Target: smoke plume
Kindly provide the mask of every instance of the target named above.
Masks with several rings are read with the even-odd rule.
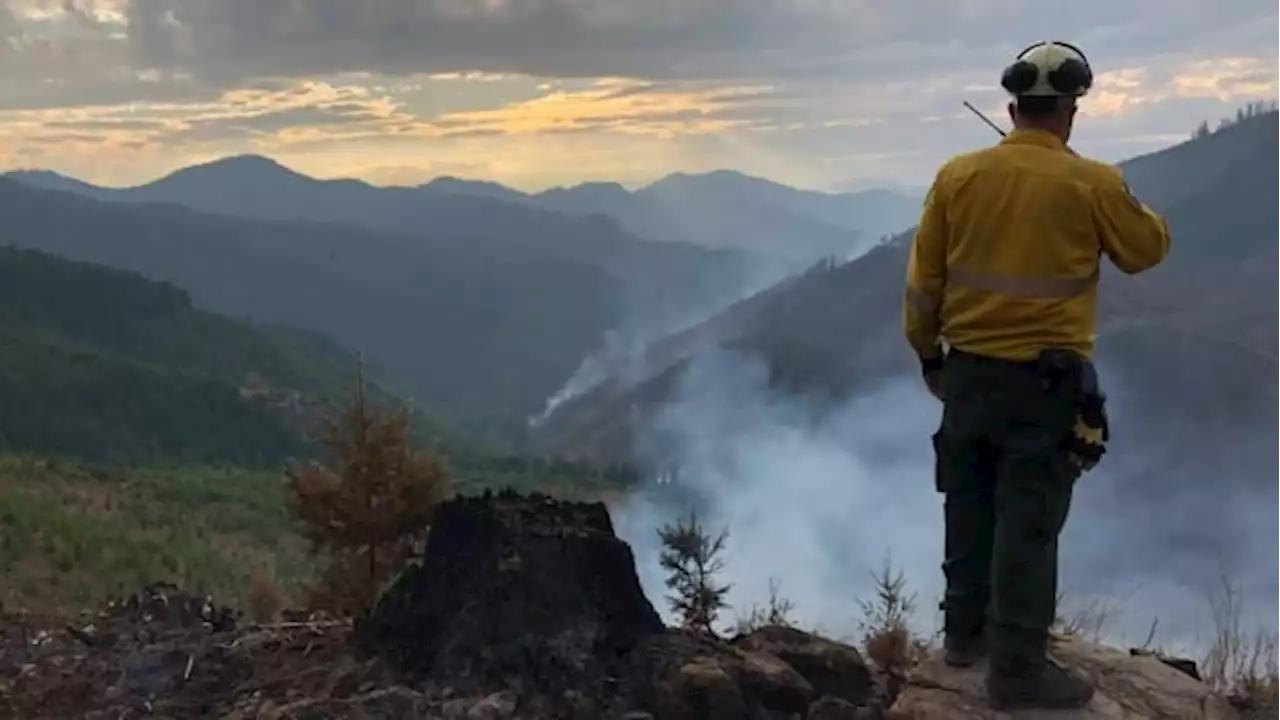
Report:
[[[917,594],[917,629],[928,634],[938,626],[937,602],[943,589],[941,497],[934,491],[931,435],[939,425],[941,407],[914,377],[890,380],[873,392],[831,409],[815,398],[784,396],[768,389],[766,366],[753,358],[720,350],[702,355],[690,366],[677,393],[643,437],[650,467],[679,467],[677,486],[653,483],[615,511],[619,533],[633,545],[643,585],[655,605],[666,611],[656,529],[687,512],[690,500],[700,503],[702,519],[711,531],[729,528],[726,581],[731,583],[729,618],[767,600],[770,578],[779,580],[782,594],[795,603],[794,621],[835,636],[856,638],[860,616],[857,600],[871,598],[871,576],[889,557]],[[1061,583],[1064,616],[1091,607],[1108,609],[1107,638],[1116,643],[1141,644],[1158,617],[1156,645],[1197,655],[1206,648],[1212,632],[1208,600],[1223,567],[1244,583],[1246,628],[1262,624],[1274,630],[1277,609],[1276,504],[1275,466],[1253,469],[1269,476],[1227,496],[1170,468],[1170,487],[1158,495],[1135,498],[1127,481],[1150,462],[1139,442],[1114,446],[1100,467],[1080,480],[1062,546]],[[1141,421],[1124,392],[1112,392],[1110,407],[1115,426],[1123,429]],[[1240,448],[1223,446],[1217,452],[1229,455]]]

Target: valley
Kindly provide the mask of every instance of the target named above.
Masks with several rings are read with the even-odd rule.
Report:
[[[426,538],[358,514],[415,499],[379,486],[353,499],[334,488],[404,475],[411,460],[429,461],[442,498],[504,507],[489,491],[542,492],[519,517],[558,512],[552,499],[602,502],[649,599],[663,596],[661,528],[690,506],[733,533],[724,577],[743,613],[784,585],[798,625],[853,638],[861,621],[852,599],[875,595],[870,573],[890,551],[924,598],[937,595],[937,499],[926,449],[938,408],[918,387],[918,369],[901,336],[902,275],[921,198],[900,191],[817,192],[730,171],[673,174],[632,190],[614,182],[531,191],[446,176],[412,188],[310,178],[262,155],[238,155],[189,167],[133,188],[105,188],[46,171],[20,169],[0,178],[0,561],[4,612],[74,615],[159,581],[260,614],[267,624],[295,607],[325,614],[317,589],[347,571],[375,595],[412,572]],[[1197,649],[1204,610],[1191,591],[1216,572],[1240,578],[1243,623],[1270,623],[1278,583],[1268,539],[1275,535],[1276,375],[1277,114],[1272,109],[1120,165],[1134,193],[1170,219],[1175,249],[1167,264],[1137,279],[1104,270],[1098,359],[1114,411],[1117,440],[1103,467],[1082,483],[1064,551],[1064,582],[1082,605],[1138,584],[1129,603],[1161,615],[1167,643]],[[348,411],[356,382],[379,413],[406,407],[406,427],[363,424]],[[375,541],[321,548],[315,527],[368,529],[398,554],[386,561]],[[324,442],[325,417],[351,421],[351,446]],[[299,509],[309,493],[332,500],[334,517],[318,522]],[[1150,622],[1146,614],[1115,621],[1120,636]],[[305,483],[295,479],[316,461],[328,463]]]

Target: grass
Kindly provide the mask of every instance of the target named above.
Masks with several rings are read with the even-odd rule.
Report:
[[[75,612],[133,592],[149,582],[166,581],[260,615],[299,603],[304,585],[315,579],[316,566],[291,514],[281,473],[175,464],[129,467],[62,459],[0,454],[0,608]],[[524,491],[536,489],[574,499],[596,499],[618,489],[617,482],[575,467],[535,461],[484,462],[469,459],[458,492],[473,493],[508,485]]]
[[[1232,697],[1247,708],[1280,710],[1280,670],[1277,666],[1277,641],[1275,635],[1262,629],[1250,630],[1242,626],[1243,594],[1241,585],[1224,571],[1219,576],[1219,584],[1209,601],[1215,631],[1213,644],[1201,663],[1202,672],[1207,682],[1217,690]]]
[[[794,602],[782,595],[780,580],[775,577],[769,579],[768,584],[769,595],[765,606],[753,605],[737,617],[734,624],[734,632],[738,635],[745,635],[766,627],[773,626],[792,627],[791,614],[795,608]]]
[[[303,542],[293,531],[278,474],[198,467],[110,469],[66,461],[0,455],[0,570],[7,580],[0,598],[7,608],[39,608],[43,610],[78,610],[134,591],[149,582],[165,580],[196,592],[210,593],[221,602],[243,604],[254,572],[275,578],[287,588],[312,572]]]

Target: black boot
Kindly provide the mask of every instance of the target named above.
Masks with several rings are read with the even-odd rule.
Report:
[[[966,668],[971,667],[985,658],[988,652],[988,647],[985,633],[968,634],[954,633],[947,633],[944,638],[944,660],[947,665],[956,668]]]
[[[1090,683],[1067,672],[1053,663],[1045,663],[1037,670],[1027,673],[1012,674],[1000,671],[994,667],[988,672],[986,685],[991,708],[998,711],[1025,709],[1077,709],[1086,707],[1095,693]]]

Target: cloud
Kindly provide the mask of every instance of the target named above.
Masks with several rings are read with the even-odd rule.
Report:
[[[42,77],[70,83],[87,75],[110,80],[100,93],[118,92],[131,83],[138,92],[166,92],[203,87],[228,88],[259,77],[308,77],[357,72],[397,77],[426,74],[473,79],[515,74],[545,77],[603,77],[760,80],[823,77],[881,82],[908,81],[958,68],[993,74],[1013,51],[1044,35],[1081,41],[1099,66],[1130,65],[1139,58],[1174,53],[1208,56],[1236,53],[1267,56],[1275,46],[1276,5],[1259,0],[1218,4],[1189,0],[1137,0],[1122,4],[1100,0],[1080,0],[1067,12],[1045,14],[1040,7],[1014,0],[931,0],[899,4],[884,0],[522,0],[418,0],[274,2],[236,0],[7,0],[0,18],[0,32],[15,48],[4,59]],[[138,72],[151,72],[156,79],[149,88],[135,79]],[[40,83],[24,82],[31,94]]]
[[[447,113],[434,124],[446,132],[495,133],[516,135],[555,132],[612,131],[630,134],[650,134],[661,137],[672,137],[678,134],[705,133],[750,126],[752,119],[731,116],[757,99],[769,97],[768,87],[724,87],[698,88],[602,78],[591,89],[576,92],[557,90],[533,99],[487,110]]]
[[[1240,0],[1226,5],[1186,0],[1139,0],[1122,4],[1100,0],[1080,0],[1067,11],[1047,14],[1040,7],[1015,0],[929,0],[905,4],[876,0],[568,0],[384,0],[375,4],[320,0],[303,3],[265,3],[254,0],[136,0],[128,6],[129,44],[143,65],[177,70],[214,81],[229,82],[266,73],[290,75],[358,71],[398,75],[432,72],[518,73],[554,77],[619,76],[661,78],[846,76],[866,72],[888,80],[914,77],[959,63],[989,67],[1049,31],[1053,37],[1088,39],[1094,59],[1123,61],[1140,54],[1238,51],[1240,38],[1269,22],[1269,38],[1249,37],[1274,46],[1276,6],[1263,0]]]
[[[139,142],[197,142],[223,139],[239,134],[271,135],[293,128],[338,125],[349,128],[411,119],[397,114],[394,104],[387,98],[374,95],[362,86],[340,86],[308,81],[275,88],[250,88],[227,91],[209,101],[154,102],[0,111],[0,137],[18,135],[33,142],[70,130],[99,133],[104,140],[127,139]]]
[[[1039,37],[1063,37],[1083,45],[1100,73],[1098,87],[1087,103],[1078,142],[1112,160],[1151,149],[1200,122],[1232,113],[1239,102],[1276,95],[1276,5],[1256,0],[1217,5],[1193,0],[1080,1],[1055,14],[1016,0],[925,0],[913,3],[863,0],[422,0],[263,2],[258,0],[0,0],[0,162],[44,162],[99,181],[139,180],[193,158],[248,151],[292,157],[324,174],[392,168],[400,178],[438,166],[471,168],[526,187],[591,179],[647,180],[667,172],[732,167],[811,187],[873,176],[919,184],[949,154],[990,142],[992,133],[959,107],[966,98],[1002,119],[1004,98],[996,86],[999,69],[1012,53]],[[121,148],[151,148],[152,155],[111,155]],[[97,124],[43,128],[40,123],[71,121]]]

